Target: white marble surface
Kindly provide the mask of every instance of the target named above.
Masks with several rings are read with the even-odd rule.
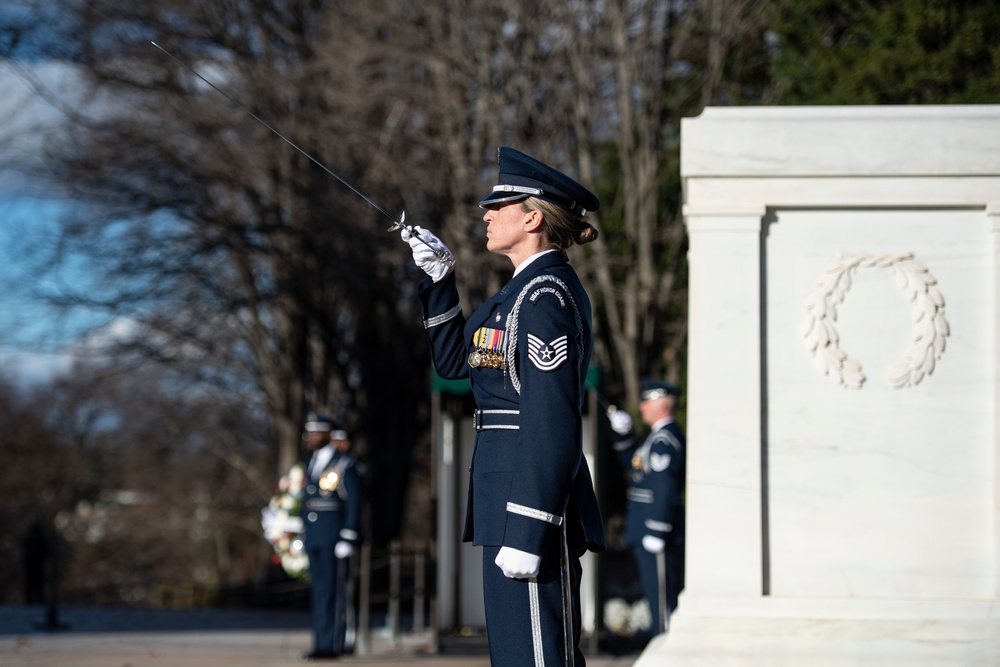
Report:
[[[993,598],[992,461],[996,446],[990,426],[994,405],[990,386],[995,342],[991,322],[982,315],[990,311],[992,267],[988,255],[989,228],[983,211],[924,210],[910,211],[855,210],[851,211],[779,211],[767,232],[767,379],[771,592],[774,596],[836,596],[884,598]],[[840,386],[833,375],[819,373],[802,335],[806,302],[815,283],[839,254],[876,254],[911,253],[929,269],[943,298],[950,332],[932,373],[910,388],[893,389],[884,377],[894,361],[905,354],[926,313],[910,301],[888,268],[859,268],[837,309],[835,325],[842,351],[860,362],[866,379],[858,390]]]
[[[728,107],[708,108],[697,118],[683,120],[681,152],[683,175],[689,177],[805,175],[810,177],[846,175],[859,176],[950,176],[997,175],[996,163],[1000,148],[1000,105],[930,105],[922,106],[760,107]]]
[[[755,367],[745,361],[759,357],[760,311],[754,305],[759,288],[758,276],[759,217],[731,217],[721,221],[730,232],[692,236],[690,250],[692,308],[710,324],[689,342],[689,374],[700,381],[688,384],[687,434],[689,441],[699,443],[697,453],[689,452],[687,468],[687,494],[688,518],[695,512],[700,520],[687,519],[686,589],[708,595],[759,596],[762,553],[760,503],[760,408],[754,397],[759,394],[760,380]],[[747,276],[745,280],[725,282],[726,289],[717,289],[720,262],[735,274]],[[742,370],[737,376],[726,371],[734,367]]]
[[[753,618],[730,616],[718,616],[709,618],[678,617],[672,621],[671,631],[654,639],[632,667],[860,667],[898,667],[902,665],[932,665],[936,667],[994,667],[1000,663],[1000,625],[978,622],[915,619],[875,620],[788,618]]]
[[[668,637],[650,645],[637,665],[832,665],[881,664],[998,664],[1000,565],[1000,358],[1000,106],[711,109],[682,125],[682,172],[690,247],[689,411],[687,585]],[[806,301],[839,254],[857,258],[852,282],[828,320],[843,355],[859,363],[865,379],[858,389],[843,387],[805,346]],[[911,382],[887,380],[894,362],[927,348],[944,321],[944,351],[933,361],[906,361]],[[910,295],[895,279],[927,270],[936,280],[934,290]],[[846,365],[844,377],[860,377]]]

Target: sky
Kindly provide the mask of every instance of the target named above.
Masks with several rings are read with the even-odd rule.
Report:
[[[46,303],[40,293],[59,289],[62,284],[80,284],[88,279],[77,264],[54,273],[36,264],[41,256],[36,252],[50,247],[56,235],[58,218],[72,208],[74,204],[18,171],[19,163],[41,159],[42,139],[61,123],[61,116],[56,108],[39,97],[31,88],[31,81],[37,81],[52,89],[60,99],[72,102],[77,88],[73,69],[54,63],[14,63],[0,59],[0,152],[0,375],[28,381],[42,381],[69,366],[72,356],[67,351],[84,331],[98,322],[96,314],[78,311],[67,314],[60,313]]]
[[[56,220],[71,204],[61,201],[25,198],[5,193],[0,196],[0,318],[0,374],[26,380],[41,381],[69,366],[73,355],[67,350],[91,327],[100,321],[96,314],[83,312],[61,313],[46,302],[41,293],[57,291],[66,283],[77,283],[87,278],[70,268],[51,274],[37,271],[28,249],[39,246],[54,238]]]

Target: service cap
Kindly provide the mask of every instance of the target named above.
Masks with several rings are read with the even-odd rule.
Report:
[[[640,395],[640,400],[643,401],[653,400],[667,395],[677,397],[681,395],[681,390],[677,386],[658,381],[650,380],[644,380],[642,383],[642,389]]]
[[[487,195],[478,205],[484,209],[492,204],[517,200],[532,196],[548,201],[567,209],[582,217],[588,211],[597,211],[600,204],[596,196],[578,182],[566,175],[523,153],[508,147],[499,147],[498,152],[498,180],[491,194]]]
[[[348,434],[345,428],[340,424],[329,417],[311,411],[308,416],[304,428],[305,432],[326,432],[330,434],[330,439],[335,440],[348,440]]]

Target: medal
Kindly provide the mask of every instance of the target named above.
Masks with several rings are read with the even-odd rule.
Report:
[[[467,359],[471,368],[479,368],[504,369],[504,352],[506,348],[507,334],[505,330],[481,327],[473,334],[472,343],[475,347]]]
[[[318,482],[318,484],[321,490],[329,492],[336,490],[339,482],[339,474],[335,471],[329,471],[322,476]]]
[[[632,459],[631,463],[633,471],[632,473],[632,477],[635,482],[640,482],[644,477],[644,461],[642,457],[636,454]]]

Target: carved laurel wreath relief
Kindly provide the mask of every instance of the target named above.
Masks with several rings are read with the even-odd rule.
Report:
[[[807,298],[802,329],[806,347],[813,357],[816,369],[822,374],[835,376],[842,387],[860,389],[866,379],[862,366],[840,347],[840,339],[836,326],[838,305],[843,303],[858,267],[888,269],[910,303],[913,328],[910,345],[901,357],[891,362],[886,373],[887,384],[896,389],[914,386],[933,372],[945,349],[945,340],[950,332],[944,311],[944,299],[937,286],[937,281],[924,264],[914,259],[913,253],[892,255],[842,255],[825,269]]]

